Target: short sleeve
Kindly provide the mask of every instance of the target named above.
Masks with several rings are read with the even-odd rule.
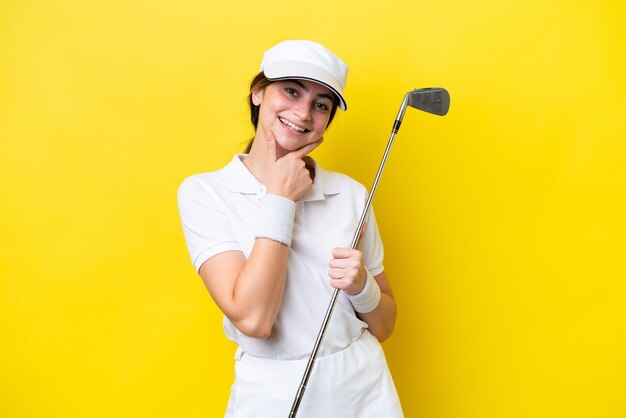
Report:
[[[363,254],[364,258],[364,265],[374,277],[384,271],[383,258],[384,260],[384,250],[382,241],[377,224],[373,207],[370,207],[366,223],[366,228],[359,249]]]
[[[194,268],[198,271],[204,262],[215,255],[227,251],[242,250],[226,215],[222,209],[224,205],[218,192],[212,189],[210,185],[201,179],[193,176],[184,180],[178,191],[178,206],[186,243]]]

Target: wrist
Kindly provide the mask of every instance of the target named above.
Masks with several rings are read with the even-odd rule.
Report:
[[[358,293],[353,295],[346,294],[356,312],[363,313],[367,313],[373,311],[379,304],[381,297],[381,292],[377,282],[371,274],[369,270],[365,269],[366,277],[364,288]]]
[[[293,222],[295,215],[296,204],[291,200],[283,196],[275,194],[267,193],[261,199],[255,232],[255,238],[265,238],[282,243],[288,246],[291,246],[291,239],[293,228]]]
[[[291,199],[288,195],[288,194],[283,191],[280,187],[275,187],[269,186],[266,190],[266,195],[278,196],[279,197],[293,201],[295,199]]]

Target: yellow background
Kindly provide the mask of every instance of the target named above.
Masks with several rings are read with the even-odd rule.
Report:
[[[246,90],[266,48],[283,39],[311,38],[329,46],[350,65],[347,113],[339,113],[315,157],[328,169],[344,171],[369,187],[404,92],[416,87],[443,86],[451,92],[452,107],[444,119],[408,109],[374,203],[386,248],[386,268],[397,296],[399,316],[396,332],[384,346],[408,418],[626,417],[626,3],[620,0],[408,1],[389,2],[320,0],[316,2],[4,0],[0,5],[0,417],[217,417],[223,414],[232,377],[233,346],[222,334],[220,315],[191,266],[184,244],[175,199],[177,187],[185,176],[222,167],[252,134],[246,110]]]

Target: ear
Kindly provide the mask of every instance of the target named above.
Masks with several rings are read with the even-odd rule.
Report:
[[[255,106],[259,106],[261,103],[263,96],[264,89],[258,89],[256,90],[254,90],[251,94],[252,101]]]

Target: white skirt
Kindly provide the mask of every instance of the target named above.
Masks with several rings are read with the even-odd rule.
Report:
[[[382,348],[376,338],[365,330],[360,338],[342,351],[323,357],[318,356],[297,414],[297,418],[403,418],[401,405]],[[235,374],[235,381],[232,387],[225,418],[288,418],[294,398],[299,387],[308,359],[296,360],[274,360],[255,357],[238,350],[236,355]]]

